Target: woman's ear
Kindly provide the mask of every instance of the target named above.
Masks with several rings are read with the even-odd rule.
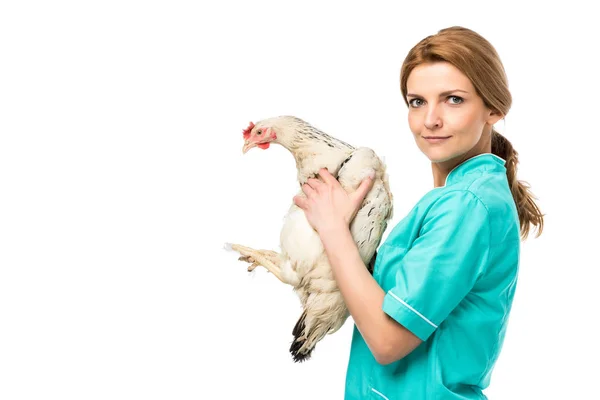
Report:
[[[505,116],[500,113],[492,110],[490,110],[487,118],[486,121],[491,127]]]

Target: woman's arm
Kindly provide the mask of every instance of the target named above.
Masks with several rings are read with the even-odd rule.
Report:
[[[350,231],[349,226],[366,195],[372,187],[372,179],[366,179],[354,193],[348,195],[338,182],[327,170],[323,169],[319,174],[324,180],[310,179],[303,187],[306,198],[295,196],[294,201],[305,213],[309,222],[320,235],[333,271],[334,276],[347,306],[358,328],[375,358],[380,364],[387,364],[402,358],[414,350],[422,341],[390,317],[382,309],[384,292],[369,273],[361,258]]]
[[[382,310],[382,306],[385,293],[370,274],[364,264],[348,227],[340,224],[323,230],[320,234],[337,283],[352,317],[373,355],[380,364],[388,364],[402,358],[411,352],[420,344],[421,340],[390,317]]]

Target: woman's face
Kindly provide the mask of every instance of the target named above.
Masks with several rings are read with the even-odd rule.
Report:
[[[482,141],[482,133],[488,129],[490,133],[492,125],[500,119],[501,115],[495,114],[484,105],[483,101],[477,94],[470,80],[452,64],[445,62],[437,62],[421,65],[413,69],[407,80],[407,99],[409,103],[408,119],[410,128],[414,136],[417,146],[432,162],[437,163],[448,161],[466,154]]]

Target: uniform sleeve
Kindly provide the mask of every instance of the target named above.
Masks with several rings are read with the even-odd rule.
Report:
[[[424,219],[418,236],[408,252],[385,251],[382,262],[393,266],[397,271],[395,278],[395,285],[386,293],[382,307],[383,311],[424,341],[430,336],[473,287],[478,277],[484,270],[490,248],[490,232],[488,212],[485,206],[471,191],[451,191],[438,199],[431,207]]]

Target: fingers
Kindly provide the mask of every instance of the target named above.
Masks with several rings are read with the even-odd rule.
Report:
[[[309,183],[306,183],[302,185],[302,189],[304,193],[305,193],[307,197],[311,197],[315,195],[316,193],[315,186],[311,186]],[[314,185],[314,183],[312,184]]]
[[[324,188],[325,184],[319,180],[314,178],[309,178],[306,183],[306,184],[303,185],[303,191],[305,186],[307,186],[308,191],[313,190],[309,193],[313,194],[315,192],[320,192]],[[306,191],[304,192],[308,195]]]
[[[372,188],[375,180],[369,177],[365,179],[364,179],[359,186],[355,192],[351,195],[353,199],[354,203],[359,205],[361,203]]]
[[[318,190],[323,189],[324,183],[319,180],[314,178],[309,178],[306,183],[301,186],[302,190],[307,197],[299,196],[295,196],[293,199],[294,203],[300,208],[307,211],[309,199],[314,199],[318,194]]]
[[[319,171],[318,175],[322,178],[324,182],[328,184],[333,185],[339,184],[339,183],[335,177],[331,174],[327,168],[321,168]]]
[[[295,196],[293,199],[294,204],[300,208],[304,210],[306,210],[307,207],[307,203],[308,199],[304,197],[300,196]]]

